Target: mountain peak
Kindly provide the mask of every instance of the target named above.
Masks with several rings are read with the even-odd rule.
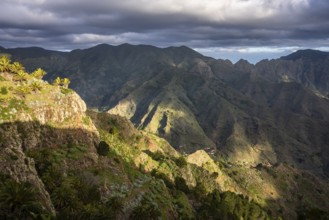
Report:
[[[321,59],[325,59],[329,54],[328,52],[325,52],[317,50],[310,49],[306,49],[304,50],[299,50],[289,55],[280,57],[280,59],[287,60],[295,60],[303,58],[306,59],[314,60]]]
[[[93,47],[88,48],[85,50],[94,49],[101,49],[113,47],[111,45],[104,43],[101,44],[99,44]]]
[[[183,45],[184,46],[173,46],[165,48],[164,47],[164,51],[168,53],[170,55],[174,57],[187,57],[200,58],[204,57],[203,55],[192,49],[188,47]]]

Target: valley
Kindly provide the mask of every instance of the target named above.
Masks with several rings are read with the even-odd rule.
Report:
[[[276,60],[264,60],[254,65],[242,60],[234,64],[227,60],[218,60],[204,56],[187,47],[158,48],[153,46],[124,44],[119,46],[102,44],[88,49],[65,52],[50,51],[39,48],[0,49],[0,54],[4,54],[24,65],[25,69],[13,69],[13,63],[1,64],[0,93],[1,109],[1,150],[0,155],[3,160],[0,164],[1,182],[0,199],[7,188],[17,183],[30,183],[33,188],[42,211],[32,211],[36,215],[55,216],[59,219],[67,218],[86,219],[213,219],[219,218],[224,219],[307,219],[311,217],[328,218],[329,172],[329,100],[328,75],[329,53],[309,50],[301,51]],[[70,90],[65,83],[53,83],[57,77],[70,79]],[[33,70],[41,68],[48,73],[41,77],[34,77]],[[3,217],[7,207],[5,203],[1,203],[0,212]],[[19,71],[26,71],[26,75],[20,79]]]

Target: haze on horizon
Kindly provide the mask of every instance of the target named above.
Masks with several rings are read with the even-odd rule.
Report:
[[[253,63],[265,58],[276,58],[300,49],[308,48],[329,51],[329,1],[325,0],[233,0],[229,1],[219,0],[160,0],[156,1],[146,0],[124,0],[120,1],[106,0],[59,0],[55,1],[47,0],[1,0],[0,5],[0,45],[6,48],[36,46],[54,50],[68,50],[90,47],[102,43],[117,45],[124,43],[137,44],[148,44],[161,47],[186,45],[205,55],[216,58],[229,59],[235,62],[241,58],[246,59]]]

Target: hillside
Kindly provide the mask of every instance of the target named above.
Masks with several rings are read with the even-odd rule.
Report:
[[[86,105],[77,94],[62,83],[52,85],[42,80],[45,73],[41,68],[30,74],[18,63],[11,63],[6,57],[0,57],[1,116],[0,133],[1,146],[0,157],[0,219],[42,219],[46,218],[67,219],[152,219],[162,218],[166,219],[195,218],[199,216],[197,210],[204,210],[204,215],[211,217],[215,214],[206,211],[211,205],[205,206],[204,200],[209,192],[209,198],[213,193],[218,196],[215,200],[217,215],[238,217],[238,211],[241,215],[258,217],[262,219],[268,219],[267,208],[259,205],[243,196],[227,192],[228,189],[237,190],[239,186],[225,173],[221,172],[210,157],[206,158],[216,167],[210,170],[197,164],[189,163],[164,140],[156,136],[136,130],[130,122],[123,118],[105,113],[86,112]],[[223,212],[224,207],[230,207],[231,210]]]
[[[262,164],[255,166],[245,166],[233,163],[227,159],[215,157],[202,150],[184,156],[177,151],[165,140],[151,133],[136,129],[130,121],[117,115],[86,111],[86,106],[82,99],[64,83],[56,83],[52,85],[42,80],[45,73],[39,69],[30,74],[20,65],[1,58],[0,86],[1,90],[0,140],[0,215],[2,219],[46,218],[52,216],[59,219],[155,219],[159,217],[163,219],[214,219],[220,217],[226,219],[254,218],[259,219],[268,219],[282,217],[289,219],[298,217],[325,216],[328,206],[328,181],[284,163],[273,166]]]
[[[29,71],[41,65],[48,73],[45,78],[52,82],[57,76],[68,77],[71,81],[71,86],[86,102],[89,108],[96,109],[129,118],[135,127],[158,135],[164,138],[181,153],[192,153],[196,150],[203,149],[212,154],[219,154],[236,163],[255,166],[260,163],[271,165],[286,163],[321,176],[328,176],[329,168],[328,160],[329,154],[328,138],[329,130],[329,103],[326,97],[328,91],[328,53],[316,51],[299,51],[292,55],[271,61],[265,60],[253,65],[241,60],[235,64],[224,60],[216,60],[202,55],[186,47],[171,47],[163,49],[146,45],[135,46],[127,44],[116,46],[103,44],[92,48],[64,53],[34,48],[5,49],[0,52],[9,54],[26,65]],[[35,54],[28,57],[28,53]]]

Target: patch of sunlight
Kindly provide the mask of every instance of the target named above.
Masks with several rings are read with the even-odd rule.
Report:
[[[119,102],[116,106],[108,111],[108,113],[118,115],[130,119],[135,115],[136,109],[136,105],[137,107],[135,100],[131,99],[133,98],[127,98],[129,99],[124,99]]]

